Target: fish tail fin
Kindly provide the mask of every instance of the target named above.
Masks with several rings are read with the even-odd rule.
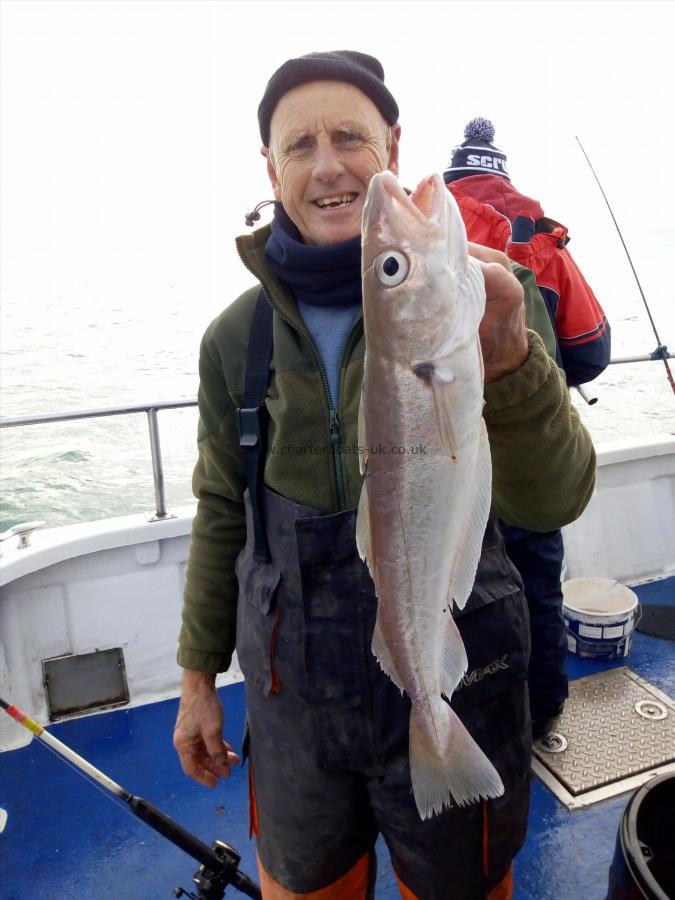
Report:
[[[446,730],[447,738],[440,754],[419,725],[418,718],[413,712],[410,721],[410,765],[413,793],[420,816],[424,820],[452,805],[452,801],[460,806],[482,799],[491,799],[504,794],[504,786],[497,771],[463,725],[454,711],[448,705],[447,710],[451,717],[450,728]]]

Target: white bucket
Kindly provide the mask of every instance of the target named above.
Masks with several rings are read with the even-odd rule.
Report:
[[[618,659],[628,655],[633,631],[639,619],[639,607],[637,595],[629,588],[612,579],[598,577],[570,579],[562,584],[563,600],[563,611],[567,632],[568,649],[580,657],[608,660]]]

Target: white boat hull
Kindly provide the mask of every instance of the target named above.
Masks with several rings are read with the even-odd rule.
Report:
[[[178,695],[181,675],[175,657],[190,530],[194,507],[178,509],[176,517],[153,523],[138,515],[34,532],[29,548],[4,547],[0,577],[0,696],[23,708],[44,725],[49,719],[41,661],[66,654],[81,654],[118,647],[123,649],[130,701],[135,706]],[[610,577],[631,584],[675,574],[675,438],[669,435],[638,444],[634,442],[598,446],[597,488],[587,509],[578,521],[564,529],[566,578],[589,576]],[[14,749],[30,740],[30,735],[5,716],[0,719],[0,750]],[[218,685],[242,679],[236,661],[229,673],[218,678]]]

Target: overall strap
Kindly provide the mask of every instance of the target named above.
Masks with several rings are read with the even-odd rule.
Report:
[[[263,468],[268,416],[265,401],[273,343],[273,310],[262,287],[258,296],[253,317],[247,350],[243,406],[236,409],[236,416],[240,448],[244,459],[246,478],[251,503],[254,534],[254,559],[259,562],[269,562],[270,557],[261,510],[260,491],[263,481]]]

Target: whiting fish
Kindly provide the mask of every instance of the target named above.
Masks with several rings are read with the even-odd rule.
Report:
[[[359,443],[364,480],[357,517],[357,546],[374,580],[379,608],[371,647],[385,672],[411,700],[410,764],[413,793],[423,820],[449,806],[502,795],[504,789],[498,773],[447,703],[467,670],[467,655],[452,613],[465,605],[473,586],[491,502],[491,461],[483,410],[483,369],[478,330],[485,306],[484,281],[479,263],[469,256],[465,228],[457,205],[438,174],[424,180],[409,197],[390,171],[372,178],[363,215],[363,293],[366,352],[359,422]]]

